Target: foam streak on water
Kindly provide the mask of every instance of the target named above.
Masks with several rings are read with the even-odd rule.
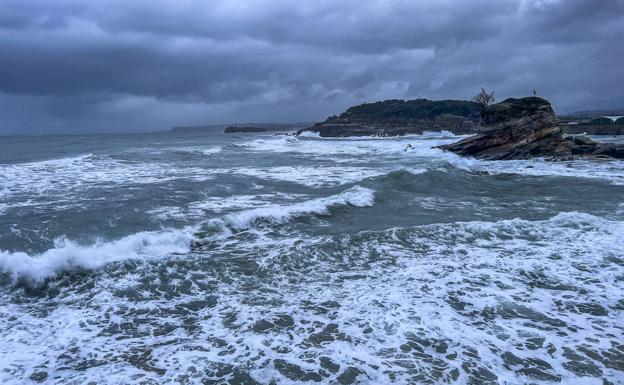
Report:
[[[0,383],[265,384],[321,383],[326,384],[624,384],[624,168],[620,162],[550,162],[540,159],[504,162],[484,162],[445,154],[432,147],[458,139],[448,132],[398,138],[325,139],[313,136],[235,135],[212,134],[50,138],[35,154],[36,139],[15,139],[10,150],[35,155],[28,159],[0,155]]]

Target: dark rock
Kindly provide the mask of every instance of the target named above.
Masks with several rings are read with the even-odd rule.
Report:
[[[601,143],[596,146],[595,150],[590,155],[599,156],[605,156],[613,158],[624,159],[624,145],[619,144],[619,145],[614,144],[610,143]]]
[[[592,153],[590,152],[594,151],[595,145],[578,145],[576,146],[571,148],[571,150],[572,154],[576,155]]]
[[[452,144],[440,146],[441,149],[465,156],[470,156],[481,159],[492,160],[525,159],[536,157],[547,157],[560,160],[572,159],[574,155],[587,156],[606,156],[616,158],[624,158],[624,145],[598,143],[586,137],[564,138],[556,116],[551,105],[547,100],[537,97],[527,97],[519,99],[511,98],[481,110],[481,124],[483,128],[481,132],[473,136]]]

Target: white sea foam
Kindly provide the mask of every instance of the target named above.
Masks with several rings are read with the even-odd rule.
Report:
[[[340,383],[351,375],[360,383],[479,383],[494,375],[493,383],[582,384],[622,383],[623,332],[621,299],[624,288],[624,222],[576,212],[561,213],[545,220],[490,220],[435,224],[357,233],[322,236],[281,225],[302,217],[327,214],[338,205],[364,207],[376,204],[374,191],[358,187],[324,198],[262,194],[258,185],[247,195],[234,195],[229,199],[209,197],[190,204],[151,210],[153,215],[205,218],[207,211],[222,213],[214,221],[231,230],[251,230],[230,238],[228,231],[216,234],[203,250],[200,246],[190,251],[194,228],[141,233],[84,247],[63,239],[52,249],[38,255],[0,251],[0,271],[36,281],[67,270],[96,268],[128,258],[143,259],[161,258],[180,252],[186,256],[166,263],[146,263],[139,269],[114,268],[83,279],[50,281],[42,296],[23,294],[21,286],[0,290],[0,384],[26,384],[33,372],[47,372],[47,382],[88,383],[118,383],[127,382],[200,384],[212,380],[285,384],[299,382]],[[418,173],[452,163],[461,169],[587,177],[566,164],[541,161],[484,162],[436,151],[429,147],[456,139],[425,135],[417,138],[339,140],[307,138],[284,141],[255,142],[246,150],[292,152],[303,158],[356,161],[344,178],[354,182],[375,170],[384,173],[397,169]],[[284,180],[269,174],[282,171],[289,180],[308,187],[339,185],[340,170],[316,171],[290,164],[273,168],[253,167],[238,174],[257,176],[267,181]],[[618,182],[620,162],[588,163],[589,176]],[[436,197],[422,198],[421,207],[466,210],[462,202]],[[154,174],[172,178],[189,177],[182,168],[171,175],[156,170]],[[356,167],[372,159],[387,161],[379,167]],[[303,181],[307,171],[314,184]],[[477,210],[478,219],[490,217]],[[225,168],[209,174],[230,172]],[[116,161],[105,159],[104,167]]]
[[[54,248],[37,255],[31,255],[24,252],[12,252],[0,250],[0,272],[11,274],[15,278],[24,277],[32,281],[37,282],[63,271],[86,269],[96,269],[113,262],[131,259],[157,259],[175,253],[184,253],[189,251],[191,243],[194,238],[193,234],[196,228],[190,227],[177,230],[172,229],[153,232],[142,232],[130,235],[114,241],[99,241],[91,245],[85,246],[67,239],[58,239]]]
[[[0,272],[7,273],[15,278],[24,277],[36,283],[64,271],[99,268],[110,263],[125,260],[134,260],[157,259],[176,253],[184,253],[189,251],[192,242],[196,239],[194,234],[200,227],[190,226],[182,229],[168,229],[155,232],[139,232],[114,241],[99,241],[90,245],[81,245],[73,241],[63,238],[56,241],[55,247],[35,256],[24,252],[13,252],[0,250]],[[223,217],[209,220],[210,224],[220,227],[223,231],[209,238],[213,240],[226,238],[232,233],[226,228],[245,229],[252,227],[256,221],[261,220],[276,224],[283,224],[294,218],[306,215],[326,215],[331,207],[351,205],[357,207],[366,207],[374,204],[374,192],[366,188],[356,186],[337,195],[304,201],[287,205],[272,204],[228,214]],[[153,210],[152,214],[162,219],[185,218],[187,214],[182,214],[178,208],[167,207],[159,210]],[[224,201],[230,210],[240,204],[244,206],[262,204],[252,196],[238,196],[240,197]],[[193,203],[194,210],[202,210],[210,206],[210,201]]]
[[[271,198],[276,198],[276,196],[271,194],[261,194],[259,195],[240,195],[224,197],[210,197],[200,201],[191,202],[184,207],[176,206],[165,206],[152,209],[147,212],[153,220],[159,222],[169,220],[181,220],[185,221],[205,218],[207,211],[218,212],[249,208],[269,205]]]
[[[203,155],[209,155],[216,154],[222,152],[222,147],[220,146],[213,146],[215,147],[210,147],[206,148],[201,151]]]
[[[345,206],[349,205],[357,207],[373,206],[374,202],[374,191],[369,189],[358,186],[353,187],[339,194],[323,198],[318,198],[288,205],[272,205],[243,211],[236,213],[226,215],[223,219],[219,219],[217,223],[221,223],[237,229],[245,229],[251,227],[256,221],[260,220],[267,221],[274,224],[281,224],[285,223],[293,218],[305,215],[318,215],[327,214],[330,208],[334,206]]]
[[[305,137],[298,139],[298,137],[287,137],[255,140],[242,144],[244,148],[255,151],[262,151],[280,153],[300,153],[319,157],[328,156],[358,156],[362,155],[375,156],[398,156],[430,155],[435,153],[431,147],[452,142],[458,137],[441,134],[437,135],[431,134],[424,135],[412,135],[400,137],[378,138],[365,137],[361,138],[323,138]]]
[[[540,176],[565,176],[604,179],[619,185],[624,185],[624,161],[618,160],[577,160],[569,162],[552,162],[539,158],[528,160],[494,161],[483,161],[468,157],[463,157],[433,148],[440,145],[451,143],[464,137],[443,131],[441,132],[426,132],[422,135],[412,135],[404,137],[380,138],[341,138],[287,137],[255,140],[245,143],[245,148],[255,151],[262,151],[282,153],[299,153],[318,158],[330,157],[333,161],[351,164],[345,168],[345,180],[349,180],[349,168],[355,164],[369,162],[371,157],[376,160],[392,160],[403,159],[403,163],[415,160],[423,160],[428,161],[438,159],[443,160],[461,169],[475,171],[487,171],[493,173],[511,173]],[[289,172],[293,172],[293,179],[298,170],[285,168],[284,173],[290,178]],[[381,168],[370,169],[372,177],[373,172]],[[329,173],[332,167],[324,167]]]
[[[75,202],[82,200],[81,193],[94,188],[108,188],[120,185],[139,185],[150,184],[182,179],[197,181],[204,181],[213,178],[211,170],[193,167],[174,166],[160,163],[138,162],[130,162],[114,159],[108,156],[88,154],[80,156],[48,160],[35,162],[0,165],[0,201],[15,198],[21,198],[21,202],[12,202],[10,206],[25,206],[29,201],[31,205],[51,203]]]
[[[299,134],[296,136],[303,138],[321,138],[320,133],[306,130],[307,131],[303,131]]]
[[[319,187],[334,186],[357,182],[370,177],[381,175],[388,172],[381,168],[342,166],[328,166],[322,167],[300,166],[276,166],[278,167],[258,168],[235,168],[230,171],[234,173],[257,177],[264,179],[292,182],[311,187]]]
[[[189,147],[178,147],[168,148],[167,150],[192,154],[209,155],[217,154],[223,151],[222,146],[191,146]]]
[[[571,161],[559,162],[548,161],[541,158],[537,158],[525,160],[486,161],[468,157],[463,157],[450,153],[441,153],[440,156],[454,166],[461,169],[475,171],[486,171],[495,174],[507,173],[536,176],[557,176],[602,179],[618,185],[624,185],[624,161],[620,160],[588,160],[580,159]]]
[[[601,384],[603,378],[617,385],[621,376],[621,342],[624,337],[621,323],[622,263],[624,223],[570,211],[539,222],[516,219],[493,222],[479,221],[398,228],[385,231],[252,245],[248,255],[262,261],[261,268],[250,275],[240,274],[232,262],[222,276],[207,266],[198,272],[195,265],[164,269],[149,265],[144,269],[98,281],[94,289],[83,294],[66,291],[52,300],[44,316],[32,311],[34,302],[47,300],[34,298],[27,305],[9,303],[0,309],[0,352],[8,369],[0,373],[0,382],[20,385],[35,371],[46,371],[50,380],[60,376],[72,382],[120,382],[130,377],[157,383],[173,383],[182,375],[193,385],[209,379],[227,381],[243,374],[260,383],[291,383],[304,380],[336,383],[350,373],[361,383],[470,383],[494,375],[493,383],[578,384]],[[608,316],[588,312],[581,306],[590,304],[607,310]],[[235,252],[249,245],[236,243],[224,247]],[[126,297],[118,292],[136,293],[140,300]],[[285,375],[302,376],[297,381]]]

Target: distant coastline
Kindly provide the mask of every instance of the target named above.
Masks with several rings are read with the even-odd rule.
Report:
[[[223,124],[207,125],[187,126],[178,126],[174,127],[169,131],[176,133],[185,133],[220,132],[232,133],[237,132],[254,132],[277,131],[296,131],[315,124],[311,122],[281,123],[252,123],[231,124],[233,123]]]
[[[560,126],[564,134],[576,135],[577,134],[600,135],[624,135],[624,125],[605,125],[583,124],[571,124],[561,123]]]

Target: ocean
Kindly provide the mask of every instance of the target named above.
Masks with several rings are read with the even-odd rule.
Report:
[[[278,384],[309,383],[342,384],[624,384],[624,161],[549,162],[543,159],[491,162],[463,158],[431,148],[461,138],[446,132],[391,138],[324,139],[312,135],[296,137],[271,133],[226,135],[219,133],[0,137],[0,384]]]

